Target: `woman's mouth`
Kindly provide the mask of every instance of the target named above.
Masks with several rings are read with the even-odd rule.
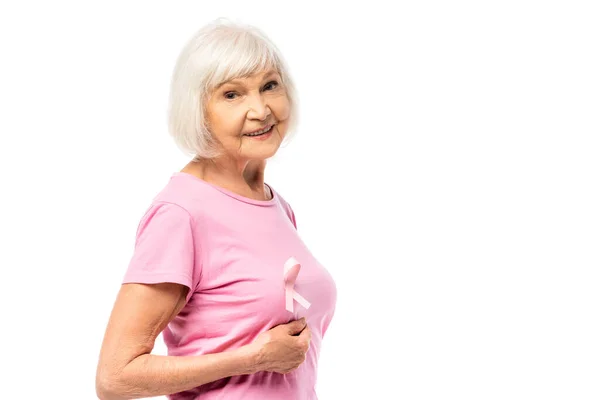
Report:
[[[270,136],[273,131],[275,125],[271,125],[269,128],[255,133],[250,134],[246,134],[242,135],[244,136],[252,138],[258,138],[265,139]]]

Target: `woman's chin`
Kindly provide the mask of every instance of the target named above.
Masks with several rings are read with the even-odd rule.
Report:
[[[251,159],[266,159],[274,156],[280,148],[281,142],[278,138],[273,138],[264,142],[242,143],[241,154],[245,157]]]
[[[257,149],[253,151],[248,151],[244,154],[248,159],[259,160],[263,160],[268,159],[274,156],[279,148],[279,146],[273,146],[270,148]]]

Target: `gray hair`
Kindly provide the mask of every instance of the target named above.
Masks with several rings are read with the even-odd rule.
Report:
[[[285,137],[283,145],[287,144],[295,134],[298,123],[298,104],[296,90],[287,66],[275,44],[259,29],[249,25],[233,22],[224,18],[219,18],[200,29],[189,41],[182,50],[176,63],[173,73],[169,98],[168,123],[169,132],[180,149],[185,153],[199,159],[203,158],[208,159],[221,155],[209,130],[205,116],[207,98],[217,86],[229,80],[248,76],[273,67],[280,75],[290,103],[290,114],[288,124],[288,132]]]

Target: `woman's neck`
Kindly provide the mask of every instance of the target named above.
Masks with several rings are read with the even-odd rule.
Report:
[[[243,162],[225,161],[217,159],[215,160],[193,160],[184,167],[181,171],[195,176],[208,182],[232,191],[246,197],[258,200],[267,200],[271,199],[271,195],[266,187],[264,183],[264,175],[266,164],[266,160],[251,160]]]

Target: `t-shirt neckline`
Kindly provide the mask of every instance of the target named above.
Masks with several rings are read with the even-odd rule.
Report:
[[[275,192],[271,186],[266,183],[264,183],[269,190],[271,194],[271,199],[267,200],[262,200],[252,199],[241,195],[232,191],[211,183],[204,180],[191,174],[184,172],[179,171],[173,173],[171,177],[185,177],[219,191],[224,194],[229,196],[237,200],[250,204],[262,206],[268,206],[276,204]]]

